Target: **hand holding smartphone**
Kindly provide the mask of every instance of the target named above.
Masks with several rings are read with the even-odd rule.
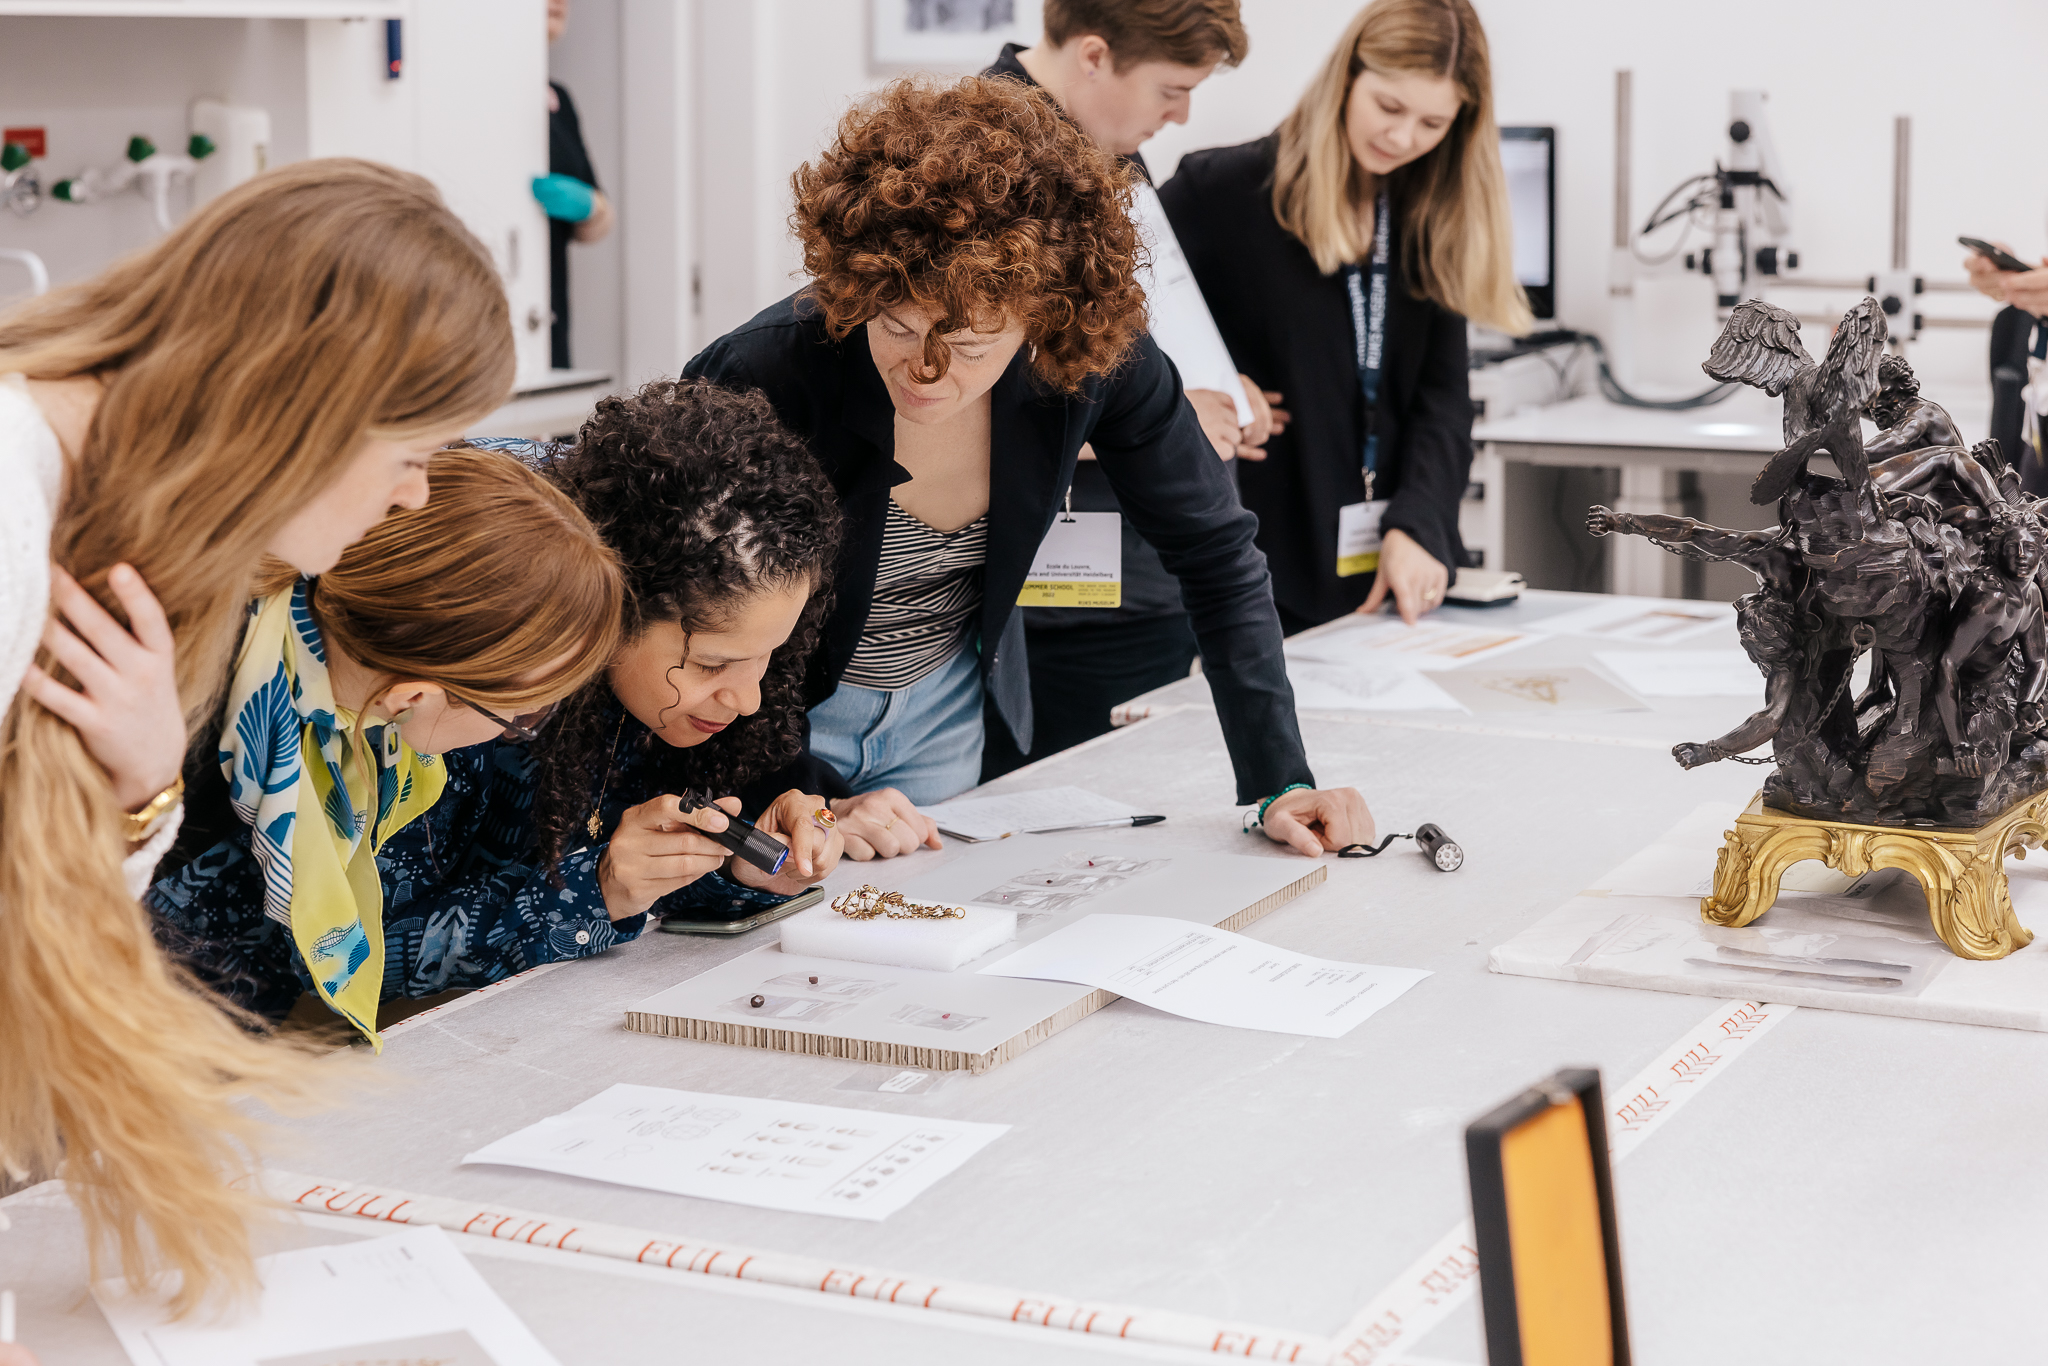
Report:
[[[2029,264],[2005,250],[1988,241],[1968,236],[1958,236],[1959,243],[1974,252],[1987,258],[2000,271],[2012,273],[2025,273],[2039,268]]]

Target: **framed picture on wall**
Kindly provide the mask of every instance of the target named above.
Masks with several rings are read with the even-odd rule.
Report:
[[[872,19],[872,60],[876,65],[976,69],[992,64],[1006,43],[1033,44],[1040,36],[1041,0],[870,0]]]

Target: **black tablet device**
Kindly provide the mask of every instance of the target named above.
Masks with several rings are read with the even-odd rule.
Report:
[[[1565,1069],[1469,1125],[1466,1137],[1476,1247],[1479,1255],[1483,1317],[1490,1366],[1627,1366],[1630,1361],[1602,1091],[1597,1069]]]

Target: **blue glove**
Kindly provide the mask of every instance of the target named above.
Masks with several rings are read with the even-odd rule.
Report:
[[[532,193],[550,219],[575,223],[586,221],[593,212],[596,191],[592,185],[561,173],[533,178],[531,183]]]

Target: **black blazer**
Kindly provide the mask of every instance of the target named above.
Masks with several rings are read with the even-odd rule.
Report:
[[[1322,275],[1307,248],[1280,225],[1270,203],[1277,135],[1252,142],[1188,154],[1159,194],[1233,359],[1261,387],[1281,392],[1293,422],[1269,443],[1265,462],[1235,462],[1244,504],[1259,516],[1258,546],[1268,555],[1278,603],[1302,618],[1321,623],[1353,610],[1365,600],[1373,576],[1337,577],[1335,570],[1338,508],[1362,500],[1363,406],[1349,297],[1342,273]],[[1398,197],[1379,410],[1378,493],[1391,499],[1382,528],[1403,530],[1454,572],[1465,557],[1456,522],[1472,459],[1466,320],[1401,288]]]
[[[1074,472],[1080,445],[1090,443],[1128,518],[1180,580],[1235,771],[1239,802],[1256,801],[1292,783],[1312,783],[1284,668],[1281,633],[1265,560],[1254,544],[1255,521],[1239,504],[1228,472],[1203,435],[1171,364],[1147,336],[1114,375],[1090,379],[1079,396],[1048,394],[1031,381],[1022,350],[994,387],[988,540],[980,634],[985,688],[1022,749],[1031,747],[1032,719],[1023,623],[1015,601]],[[912,478],[893,458],[894,410],[862,329],[835,343],[801,294],[777,303],[691,360],[684,373],[736,388],[762,390],[784,423],[807,442],[838,492],[847,526],[833,584],[835,597],[810,674],[810,705],[829,697],[856,649],[871,605],[891,487]]]

